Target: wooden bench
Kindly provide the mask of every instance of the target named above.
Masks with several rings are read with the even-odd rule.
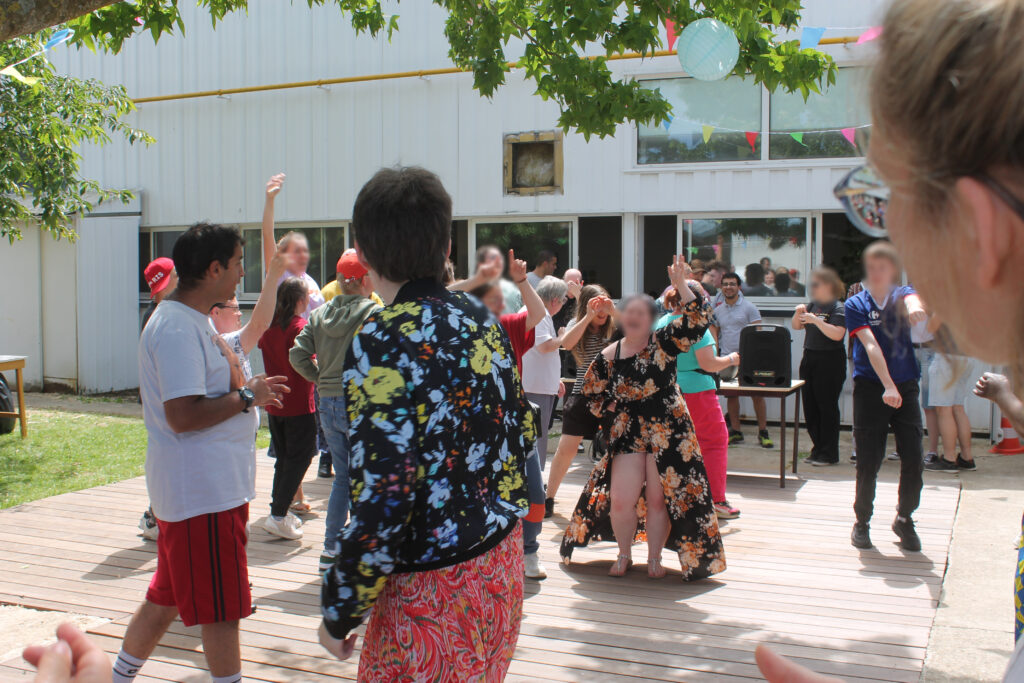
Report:
[[[11,417],[16,418],[20,421],[21,435],[23,439],[27,437],[27,430],[26,409],[25,405],[23,372],[26,364],[26,357],[22,356],[0,355],[0,372],[8,370],[14,370],[16,374],[16,379],[18,402],[18,412],[0,412],[0,417]]]

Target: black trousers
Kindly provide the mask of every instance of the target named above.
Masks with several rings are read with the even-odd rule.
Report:
[[[271,500],[271,515],[281,517],[286,515],[296,492],[304,477],[317,448],[317,422],[314,413],[307,415],[284,417],[268,415],[272,444],[275,450],[276,458]]]
[[[815,460],[834,463],[839,461],[839,439],[840,417],[839,400],[846,377],[847,363],[844,350],[840,348],[833,350],[821,350],[805,349],[799,370],[799,377],[806,382],[802,392],[802,403],[805,415],[806,425],[812,444],[811,457]]]
[[[882,402],[884,389],[881,384],[866,379],[854,379],[854,436],[857,455],[857,478],[854,508],[858,522],[867,523],[872,516],[877,474],[885,457],[888,432],[891,426],[894,433],[901,465],[898,510],[900,516],[909,517],[919,505],[923,482],[922,414],[920,406],[918,381],[914,380],[896,385],[903,400],[900,408],[892,408]]]

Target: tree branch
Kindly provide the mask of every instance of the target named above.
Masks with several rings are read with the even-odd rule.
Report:
[[[113,0],[0,0],[0,42],[16,37],[41,30],[89,13],[105,6],[116,4]]]

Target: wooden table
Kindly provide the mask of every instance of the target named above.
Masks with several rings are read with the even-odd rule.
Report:
[[[26,364],[26,356],[20,356],[0,355],[0,372],[15,369],[18,400],[18,412],[0,412],[0,417],[13,417],[19,419],[22,439],[27,438],[27,430],[26,409],[25,405],[23,371]]]
[[[798,452],[800,413],[801,408],[800,393],[805,384],[804,380],[794,379],[788,387],[773,387],[741,386],[736,382],[722,382],[718,391],[719,395],[729,398],[738,397],[745,397],[778,398],[780,402],[780,422],[781,426],[780,449],[780,469],[779,480],[781,488],[785,488],[786,466],[786,433],[787,429],[786,418],[786,397],[795,394],[796,398],[795,416],[793,421],[792,472],[796,475],[798,467]]]

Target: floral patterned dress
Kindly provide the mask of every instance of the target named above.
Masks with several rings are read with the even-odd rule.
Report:
[[[666,547],[678,553],[684,580],[698,580],[723,571],[726,566],[723,546],[705,469],[686,404],[675,380],[677,355],[686,351],[703,336],[712,313],[707,300],[698,294],[698,299],[686,305],[681,316],[665,327],[655,331],[648,346],[633,357],[612,361],[599,354],[589,368],[582,390],[594,414],[604,418],[609,444],[606,456],[595,465],[566,529],[561,546],[561,556],[570,558],[574,548],[586,546],[590,541],[615,540],[610,521],[611,461],[617,454],[646,453],[655,454],[670,521],[670,529]],[[638,506],[639,524],[635,541],[645,540],[644,522],[646,502],[641,496]],[[616,405],[614,415],[607,411],[613,401]]]

